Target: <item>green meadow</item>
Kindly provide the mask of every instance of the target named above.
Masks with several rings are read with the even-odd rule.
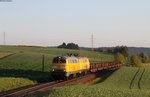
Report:
[[[98,83],[98,81],[94,84],[95,83],[90,84],[78,85],[66,87],[53,89],[49,91],[45,92],[42,93],[42,92],[35,95],[33,95],[33,97],[39,95],[43,95],[46,97],[150,97],[150,83],[149,85],[150,79],[150,68],[145,68],[127,67],[123,67],[114,72],[104,81],[100,83]],[[143,72],[144,70],[144,74]]]
[[[0,52],[0,59],[10,55],[14,53],[4,52]]]
[[[64,55],[68,53],[73,53],[78,54],[81,56],[85,56],[89,58],[90,62],[110,62],[114,60],[114,56],[109,54],[103,53],[92,52],[90,51],[78,50],[60,49],[56,48],[38,47],[15,46],[0,46],[0,56],[1,54],[0,63],[0,91],[4,91],[17,88],[20,87],[35,84],[41,82],[47,81],[51,81],[53,80],[50,75],[49,68],[51,64],[53,57],[61,55]],[[123,67],[117,70],[110,75],[102,82],[101,83],[101,78],[97,78],[93,83],[81,85],[77,85],[66,87],[58,88],[50,89],[52,90],[46,92],[42,92],[32,95],[34,97],[40,96],[51,97],[150,97],[150,83],[149,85],[150,79],[150,65],[149,63],[145,63],[142,68],[132,67]],[[44,56],[44,71],[42,71],[42,64],[43,54]]]
[[[37,83],[28,79],[22,78],[8,77],[1,77],[0,80],[0,91],[4,91],[17,88],[25,86],[30,85],[36,84]]]
[[[16,79],[21,85],[19,86],[17,84],[18,83],[12,82],[12,89],[15,88],[25,85],[22,82],[22,80],[18,80],[17,78],[21,78],[29,81],[29,84],[31,80],[32,82],[32,84],[46,81],[51,81],[53,80],[50,75],[49,69],[52,62],[53,57],[61,55],[65,55],[68,53],[79,54],[80,56],[84,56],[89,58],[90,62],[110,62],[114,60],[114,56],[109,54],[104,53],[100,53],[82,50],[75,50],[63,49],[53,48],[41,47],[37,47],[31,46],[33,47],[23,46],[0,46],[0,54],[3,58],[0,59],[0,86],[3,84],[6,84],[8,80],[4,81],[2,81],[5,77],[8,78],[13,79],[13,81]],[[43,56],[44,54],[44,71],[42,71],[42,66]],[[5,90],[7,90],[4,85],[2,90],[1,88],[0,91]],[[10,54],[14,54],[13,55],[6,57],[4,57]],[[15,83],[16,85],[15,87]],[[11,89],[10,87],[9,89]]]
[[[52,62],[53,57],[61,55],[66,55],[68,53],[79,54],[80,56],[84,56],[89,58],[90,62],[110,62],[114,60],[114,59],[113,55],[102,53],[93,52],[89,51],[81,50],[77,50],[61,49],[55,48],[37,47],[31,47],[13,46],[1,46],[0,49],[0,53],[13,53],[15,54],[4,59],[0,60],[0,69],[8,69],[25,70],[30,70],[41,71],[42,63],[42,59],[44,54],[45,66],[45,70],[43,70],[49,72],[49,67]]]

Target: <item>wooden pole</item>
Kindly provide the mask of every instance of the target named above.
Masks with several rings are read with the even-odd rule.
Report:
[[[44,72],[44,65],[45,61],[44,63],[45,59],[44,61],[45,58],[43,54],[42,59],[42,72]]]

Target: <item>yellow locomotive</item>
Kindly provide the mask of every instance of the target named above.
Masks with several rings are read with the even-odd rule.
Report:
[[[83,75],[89,72],[90,66],[89,59],[85,57],[81,57],[69,56],[56,56],[58,57],[54,57],[51,67],[50,66],[51,73],[54,79],[62,79],[66,78],[67,79],[75,77],[82,75]]]

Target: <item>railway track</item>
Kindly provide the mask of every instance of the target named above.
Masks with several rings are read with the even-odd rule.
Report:
[[[35,85],[36,86],[27,87],[20,89],[12,90],[1,93],[0,92],[0,97],[26,97],[31,94],[41,91],[45,91],[51,88],[59,87],[68,86],[81,83],[85,83],[95,79],[96,78],[95,74],[90,74],[77,78],[75,78],[70,80],[62,81],[63,80],[57,81],[49,82],[41,84]]]
[[[76,78],[69,80],[64,81],[64,80],[55,81],[51,82],[43,83],[31,86],[25,87],[20,88],[18,89],[7,91],[0,93],[0,97],[26,97],[31,94],[41,91],[45,91],[50,89],[51,88],[60,87],[73,85],[77,84],[86,83],[91,81],[97,78],[98,77],[97,74],[99,71],[108,70],[114,70],[120,67],[121,66],[123,65],[120,63],[107,63],[105,64],[101,63],[97,63],[95,66],[95,64],[90,67],[90,72],[92,73],[87,74],[87,75]],[[105,74],[104,71],[103,74]]]
[[[6,97],[18,94],[22,94],[21,93],[33,91],[39,88],[46,87],[44,86],[51,85],[58,83],[54,81],[52,82],[45,83],[34,85],[36,86],[31,86],[18,89],[7,91],[0,94],[0,97]]]

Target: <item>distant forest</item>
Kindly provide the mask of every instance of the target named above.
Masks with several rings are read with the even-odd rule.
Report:
[[[128,47],[129,53],[129,55],[138,54],[142,53],[140,52],[144,52],[147,53],[150,57],[150,48],[146,47]],[[72,43],[71,46],[72,49],[77,49],[85,50],[89,50],[90,52],[91,48],[89,47],[80,47],[76,44],[73,43],[73,48],[72,47]],[[98,48],[94,48],[94,50],[101,49],[101,52],[108,52],[108,50],[112,50],[111,49],[115,47],[100,47]],[[63,44],[58,46],[58,48],[63,48],[67,48],[67,44],[63,43]],[[50,47],[53,48],[57,48],[56,46],[54,47]],[[69,46],[69,48],[70,48],[70,47]],[[110,51],[110,52],[111,52],[112,51]]]
[[[136,54],[141,54],[139,53],[144,52],[147,53],[150,57],[150,48],[142,47],[128,47],[129,51],[129,55]],[[101,49],[101,52],[107,52],[107,50],[109,50],[113,48],[114,47],[101,47],[99,48],[95,48],[95,51],[97,49]],[[80,49],[87,50],[91,50],[91,48],[85,47],[80,47]]]
[[[129,52],[130,56],[132,54],[139,54],[140,52],[144,52],[147,53],[150,57],[150,48],[138,47],[129,47]]]

